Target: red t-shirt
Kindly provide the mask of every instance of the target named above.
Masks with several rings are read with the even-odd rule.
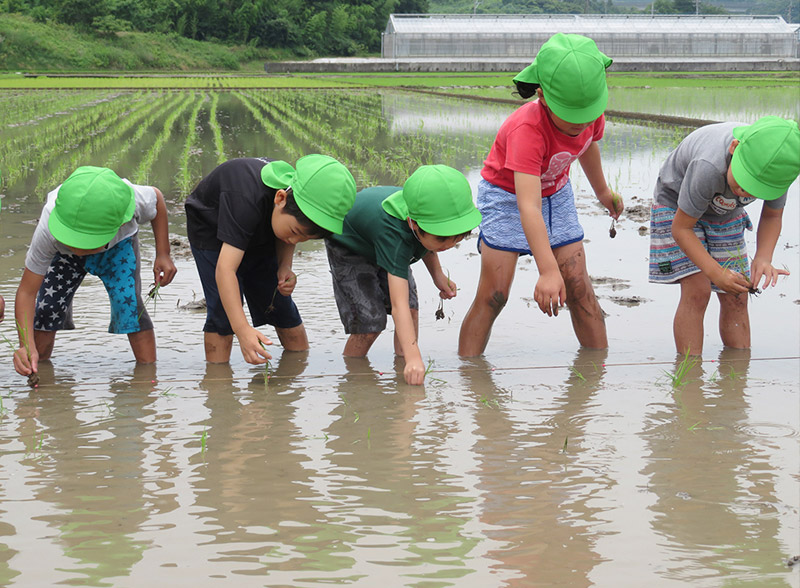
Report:
[[[571,163],[584,153],[592,142],[600,140],[604,134],[605,120],[602,115],[576,137],[571,137],[556,128],[538,99],[519,108],[505,120],[499,131],[481,172],[482,177],[491,183],[511,193],[515,193],[514,172],[521,172],[541,177],[542,197],[550,196],[562,188],[567,182]]]

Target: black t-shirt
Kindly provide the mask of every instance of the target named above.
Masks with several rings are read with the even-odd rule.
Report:
[[[275,253],[275,238],[271,223],[276,190],[265,185],[261,178],[261,169],[272,160],[265,158],[240,158],[224,162],[202,179],[187,199],[185,204],[188,238],[192,246],[202,249],[219,250],[223,242],[244,251],[258,248],[268,253]]]

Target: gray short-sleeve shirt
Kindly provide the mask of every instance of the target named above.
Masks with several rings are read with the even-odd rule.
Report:
[[[733,193],[727,183],[727,171],[732,157],[729,148],[733,140],[733,129],[746,123],[718,123],[699,128],[688,135],[667,158],[661,168],[654,193],[655,203],[681,210],[692,217],[723,222],[740,214],[740,209],[758,199],[750,197],[739,198]],[[785,206],[786,193],[777,199],[764,202],[767,207],[780,210]]]

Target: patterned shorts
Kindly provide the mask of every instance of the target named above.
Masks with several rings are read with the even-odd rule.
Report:
[[[72,303],[74,295],[87,273],[100,277],[109,295],[111,313],[109,333],[126,334],[153,329],[152,323],[141,299],[140,263],[138,234],[117,243],[109,250],[85,256],[57,254],[50,263],[38,293],[34,321],[34,329],[44,331],[70,330],[75,328],[72,313]]]
[[[342,323],[347,334],[381,333],[386,327],[387,317],[391,312],[387,271],[330,239],[325,239],[328,258],[332,276],[334,295]],[[416,285],[410,267],[408,278],[409,286],[409,305],[411,309],[419,309]]]
[[[478,243],[479,248],[482,240],[494,249],[531,255],[530,247],[522,227],[516,196],[485,180],[481,180],[478,186],[477,205],[483,216]],[[565,186],[551,196],[542,198],[542,213],[547,230],[551,248],[553,249],[584,240],[584,232],[577,215],[571,183],[567,182]]]
[[[701,271],[684,253],[672,237],[671,228],[677,210],[654,203],[651,208],[649,281],[655,283],[678,283],[681,279]],[[713,259],[721,265],[741,272],[749,278],[750,271],[744,236],[744,230],[752,230],[752,224],[746,212],[742,211],[738,217],[722,222],[717,222],[699,219],[692,230]],[[712,290],[717,293],[722,291],[712,284]]]

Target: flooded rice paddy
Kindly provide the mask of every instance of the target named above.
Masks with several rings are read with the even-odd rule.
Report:
[[[14,341],[12,301],[43,195],[79,164],[107,165],[134,181],[159,186],[168,198],[178,275],[151,310],[160,349],[157,366],[136,366],[124,337],[108,335],[108,302],[101,283],[90,276],[75,297],[75,331],[58,334],[53,361],[42,365],[40,387],[32,391],[12,369],[10,348],[3,347],[0,372],[0,586],[260,586],[567,587],[800,586],[800,571],[786,562],[800,553],[800,190],[792,186],[774,262],[793,271],[777,287],[751,299],[752,352],[724,350],[718,338],[716,300],[708,306],[704,360],[691,367],[681,386],[671,384],[677,368],[671,326],[678,290],[647,283],[649,199],[659,164],[688,129],[609,122],[602,146],[606,176],[627,202],[615,239],[579,168],[572,171],[590,271],[607,318],[610,348],[603,352],[578,349],[567,313],[547,319],[531,300],[537,273],[530,258],[520,260],[510,302],[498,320],[484,358],[465,360],[456,356],[459,325],[473,297],[480,265],[473,237],[440,256],[460,292],[444,305],[445,319],[436,321],[437,295],[421,264],[416,269],[420,295],[420,346],[430,368],[425,387],[405,386],[389,333],[382,334],[366,360],[347,360],[322,243],[304,243],[294,261],[299,280],[295,295],[312,343],[308,353],[283,353],[276,343],[270,371],[247,365],[235,348],[230,365],[206,365],[202,346],[203,313],[183,307],[201,296],[199,278],[185,247],[182,199],[200,177],[225,158],[254,155],[289,159],[310,152],[330,153],[349,165],[361,186],[398,183],[421,163],[446,163],[465,171],[473,186],[497,128],[513,107],[382,91],[283,91],[0,93],[2,201],[0,216],[0,291],[9,306],[0,332]],[[725,108],[747,121],[772,112],[750,109],[745,96]],[[675,115],[719,119],[698,106],[715,100],[698,91],[698,101]],[[143,226],[143,260],[154,259],[152,232]]]

